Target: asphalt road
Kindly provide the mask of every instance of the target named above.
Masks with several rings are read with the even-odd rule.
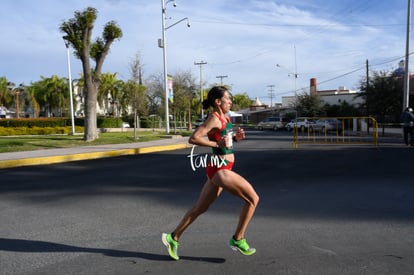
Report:
[[[399,140],[387,140],[379,146],[324,146],[304,145],[292,150],[290,133],[270,132],[249,132],[246,141],[236,144],[236,163],[234,170],[244,176],[253,184],[260,196],[260,204],[247,232],[248,242],[258,250],[255,255],[247,257],[232,251],[227,244],[234,230],[242,202],[224,192],[207,213],[200,217],[182,236],[179,252],[181,260],[177,262],[170,260],[161,241],[161,233],[171,231],[184,213],[197,198],[205,177],[203,169],[192,170],[189,156],[191,149],[50,165],[17,168],[0,170],[0,274],[254,274],[414,274],[414,212],[413,149],[401,145]],[[201,156],[210,151],[197,147],[194,152]]]

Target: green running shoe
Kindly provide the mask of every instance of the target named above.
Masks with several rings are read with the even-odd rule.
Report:
[[[247,256],[252,255],[256,252],[256,249],[249,246],[245,238],[242,239],[237,241],[232,238],[231,237],[229,244],[230,242],[230,246],[234,251],[238,251],[242,254]]]
[[[163,244],[167,247],[170,257],[175,260],[179,260],[179,257],[177,253],[179,243],[172,238],[171,234],[163,233],[162,236],[162,240]]]

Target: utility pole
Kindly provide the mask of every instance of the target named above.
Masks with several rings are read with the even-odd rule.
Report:
[[[367,58],[366,63],[366,92],[368,92],[369,86],[369,62]],[[367,111],[367,113],[369,113],[368,110],[369,112],[369,107],[367,103],[366,105]],[[366,134],[369,134],[369,127],[367,127],[367,131],[368,133]]]
[[[404,84],[404,91],[403,106],[403,110],[408,107],[409,107],[409,103],[410,85],[409,61],[410,49],[410,45],[409,43],[410,39],[410,35],[411,15],[411,0],[408,0],[407,22],[406,39],[406,44],[405,63]]]
[[[274,90],[272,89],[276,86],[274,85],[268,85],[269,89],[270,89],[269,93],[270,99],[270,107],[272,107],[273,103],[272,103],[274,95]]]
[[[223,78],[227,78],[229,76],[225,75],[218,75],[220,76],[216,76],[216,78],[220,78],[220,83],[222,87],[223,84]]]
[[[198,65],[200,69],[200,95],[201,111],[201,117],[203,120],[204,116],[203,105],[202,106],[203,99],[202,82],[202,65],[204,65],[208,63],[206,62],[201,60],[200,62],[194,62],[194,65]]]

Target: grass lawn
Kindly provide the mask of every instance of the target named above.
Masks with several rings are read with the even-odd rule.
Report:
[[[25,135],[19,136],[0,136],[0,153],[11,152],[37,150],[55,148],[64,148],[82,146],[113,144],[118,144],[140,142],[150,141],[159,139],[166,134],[162,132],[144,131],[139,131],[137,134],[137,140],[134,140],[134,132],[99,133],[99,139],[92,142],[85,142],[83,139],[83,135],[48,135],[26,136]],[[188,133],[179,133],[185,135]]]

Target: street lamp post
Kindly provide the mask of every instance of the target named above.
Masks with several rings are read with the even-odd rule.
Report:
[[[169,106],[168,108],[169,102],[168,103],[169,93],[168,85],[167,64],[167,50],[166,37],[165,32],[170,28],[185,20],[187,20],[187,26],[190,27],[190,24],[187,17],[182,19],[167,27],[166,26],[166,6],[169,2],[173,2],[173,6],[176,7],[176,1],[174,0],[168,0],[166,3],[165,0],[161,0],[162,16],[162,38],[158,40],[158,46],[163,49],[163,71],[164,79],[163,83],[165,95],[165,112],[166,130],[166,134],[169,134],[170,130],[169,123]]]
[[[288,70],[288,75],[289,77],[292,76],[294,77],[294,92],[296,96],[297,85],[296,83],[298,76],[298,74],[295,67],[295,72],[291,72],[285,67],[279,64],[276,64],[277,67],[284,68],[286,70]]]
[[[289,77],[292,76],[294,77],[294,94],[295,100],[294,105],[295,103],[295,108],[296,110],[298,98],[297,93],[297,81],[298,75],[297,71],[296,58],[296,46],[295,48],[295,72],[291,72],[290,70],[283,66],[279,64],[276,64],[276,67],[283,68],[288,71],[288,75]]]
[[[283,68],[286,70],[288,70],[288,76],[293,76],[294,78],[294,92],[296,97],[297,86],[296,82],[298,77],[297,69],[297,65],[296,50],[296,46],[294,46],[294,52],[295,64],[295,68],[294,72],[291,72],[290,70],[283,66],[279,64],[275,65],[278,67]]]
[[[76,134],[75,133],[74,113],[73,103],[72,86],[72,84],[71,67],[70,62],[70,55],[69,42],[63,37],[64,42],[67,50],[67,57],[68,75],[69,89],[70,107],[71,121],[72,131],[72,135]]]

